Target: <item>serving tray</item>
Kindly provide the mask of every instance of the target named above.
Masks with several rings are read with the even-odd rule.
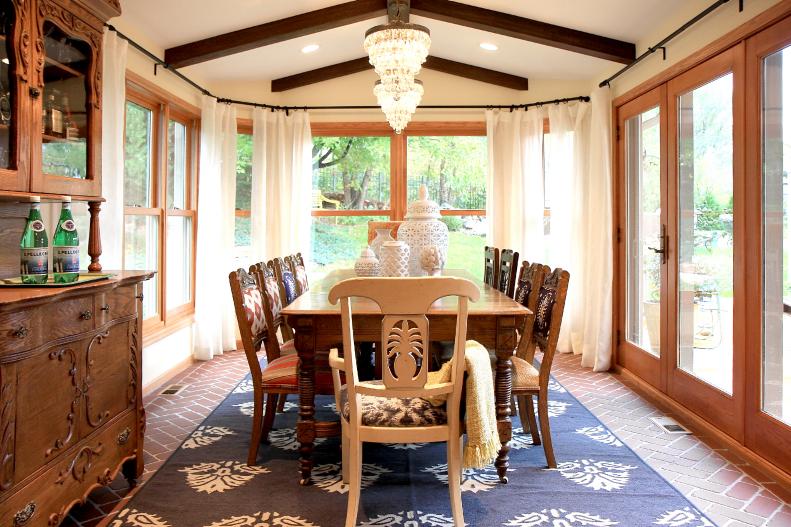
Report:
[[[51,288],[57,288],[70,287],[104,279],[114,276],[112,273],[80,273],[76,281],[68,283],[54,283],[54,276],[50,274],[46,283],[42,284],[27,284],[22,282],[21,276],[4,279],[0,279],[0,287],[25,287],[40,288],[44,287]]]

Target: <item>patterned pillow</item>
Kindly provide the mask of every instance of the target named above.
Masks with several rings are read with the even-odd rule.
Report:
[[[248,287],[242,291],[243,299],[243,304],[248,325],[249,325],[253,336],[257,336],[266,330],[266,324],[264,316],[263,300],[260,292],[257,287]]]
[[[309,289],[308,283],[308,279],[306,271],[304,266],[296,266],[296,280],[300,287],[300,291],[304,292]]]
[[[516,289],[515,296],[515,300],[521,304],[526,306],[532,289],[532,282],[529,280],[520,280]]]
[[[290,271],[283,271],[283,279],[286,301],[286,305],[292,303],[298,296],[297,292],[296,283],[294,276]]]
[[[539,292],[538,302],[534,328],[535,332],[546,339],[551,323],[552,313],[557,293],[556,289],[549,289],[545,287],[542,287]]]
[[[265,291],[271,308],[273,318],[276,318],[280,313],[282,309],[282,303],[280,295],[279,287],[275,278],[273,277],[268,277],[264,279]]]

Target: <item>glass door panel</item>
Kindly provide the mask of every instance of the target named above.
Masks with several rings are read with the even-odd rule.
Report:
[[[12,125],[14,120],[12,115],[15,99],[15,76],[12,70],[14,59],[10,44],[15,22],[15,10],[12,2],[0,2],[0,168],[6,169],[14,167],[14,160],[12,159],[13,145],[12,139],[15,135]]]
[[[733,178],[733,73],[728,73],[677,96],[678,172],[677,225],[678,233],[677,318],[678,368],[730,395],[733,391],[733,285],[734,281]]]
[[[762,67],[762,102],[763,244],[763,345],[761,376],[761,410],[779,420],[791,425],[791,217],[791,191],[789,177],[791,170],[791,69],[791,46],[764,57]]]
[[[664,243],[661,214],[660,133],[660,108],[655,107],[625,120],[626,209],[626,340],[641,349],[659,358],[661,343],[661,285],[662,247]]]

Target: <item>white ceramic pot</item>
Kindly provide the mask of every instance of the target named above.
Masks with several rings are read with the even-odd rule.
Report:
[[[388,241],[383,243],[380,250],[381,256],[381,276],[400,277],[409,276],[409,265],[410,249],[403,241]]]
[[[438,203],[428,199],[428,193],[425,185],[421,185],[419,192],[419,199],[408,206],[405,222],[400,225],[398,232],[398,239],[406,243],[409,247],[410,251],[409,272],[410,276],[424,276],[430,273],[421,268],[420,260],[423,249],[430,246],[435,246],[445,255],[447,255],[449,240],[448,227],[438,219],[441,217]]]
[[[371,241],[370,246],[371,249],[378,259],[381,257],[380,249],[382,244],[387,241],[393,241],[390,228],[377,228],[376,231],[376,237]]]
[[[379,276],[381,269],[380,263],[373,251],[370,247],[366,246],[361,252],[360,256],[356,261],[354,265],[354,269],[357,276],[362,277],[366,277]]]

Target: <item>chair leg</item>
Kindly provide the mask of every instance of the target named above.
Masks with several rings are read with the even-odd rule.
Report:
[[[557,466],[553,450],[548,412],[548,394],[543,392],[538,395],[539,417],[541,429],[541,433],[546,460],[549,468],[556,468]]]
[[[254,466],[256,463],[258,449],[262,431],[263,411],[263,403],[264,393],[260,390],[255,390],[254,395],[253,420],[253,426],[252,430],[247,463],[250,466]]]
[[[452,433],[447,443],[448,478],[450,498],[452,514],[455,526],[465,526],[463,512],[461,494],[461,479],[462,475],[461,468],[461,440],[455,437]]]
[[[261,440],[265,443],[269,444],[268,436],[273,426],[279,394],[271,393],[267,395],[266,408],[264,415]]]
[[[530,423],[527,416],[526,405],[524,401],[524,396],[512,395],[512,406],[514,406],[516,402],[517,398],[519,398],[518,411],[519,418],[522,425],[523,433],[526,434],[531,432],[532,430]],[[514,412],[512,409],[512,415]]]
[[[510,413],[511,411],[511,416],[516,416],[517,414],[516,396],[512,395],[511,402]],[[523,421],[523,429],[525,425]],[[520,415],[520,420],[521,418],[521,413]]]
[[[277,413],[283,413],[284,411],[285,404],[287,399],[287,394],[280,394],[278,398],[277,409]]]
[[[361,489],[362,453],[362,444],[357,437],[349,438],[350,443],[349,448],[349,486],[347,511],[345,527],[355,527],[359,505]]]
[[[528,424],[533,444],[537,445],[541,444],[541,437],[539,434],[538,425],[536,419],[532,395],[528,394],[529,395],[521,395],[519,399],[519,405],[521,410],[523,407],[526,414],[526,421]]]
[[[349,484],[349,468],[350,458],[349,460],[350,452],[350,440],[348,436],[348,433],[345,429],[345,425],[342,425],[343,429],[342,430],[342,483]]]

